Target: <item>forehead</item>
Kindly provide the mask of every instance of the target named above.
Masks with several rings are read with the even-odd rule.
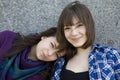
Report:
[[[80,23],[80,19],[79,19],[76,17],[71,17],[73,18],[66,20],[68,19],[64,20],[64,26],[71,26],[75,24]]]
[[[73,17],[71,21],[71,23],[68,23],[64,24],[64,27],[72,26],[75,25],[79,25],[77,24],[81,23],[79,19],[74,17]]]
[[[49,40],[47,41],[52,41],[58,43],[56,37],[55,36],[52,36],[47,38]]]
[[[54,41],[56,41],[56,37],[54,36],[49,36],[51,37],[47,37],[47,39]]]
[[[73,24],[74,25],[80,23],[79,19],[74,17],[72,20]]]

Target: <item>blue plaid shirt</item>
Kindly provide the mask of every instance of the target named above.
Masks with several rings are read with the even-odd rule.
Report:
[[[93,48],[90,54],[89,55],[89,74],[90,80],[120,80],[120,52],[119,52],[115,49],[111,47],[103,46],[102,46],[98,44],[94,44],[93,47]],[[63,66],[65,62],[64,58],[59,58],[56,62],[54,66],[54,69],[53,74],[51,80],[60,80],[60,74]]]

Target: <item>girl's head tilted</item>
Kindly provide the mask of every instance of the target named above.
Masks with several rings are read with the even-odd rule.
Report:
[[[77,46],[76,46],[70,41],[72,40],[69,40],[68,36],[72,35],[74,34],[72,34],[74,30],[74,32],[78,31],[79,34],[79,30],[81,33],[80,29],[83,30],[80,28],[79,29],[77,28],[82,26],[85,28],[84,36],[85,34],[86,39],[84,39],[85,43],[80,46],[82,48],[86,48],[92,45],[94,41],[95,35],[94,22],[91,14],[89,10],[86,6],[82,4],[78,1],[74,1],[76,2],[72,2],[65,7],[62,12],[59,18],[58,23],[57,38],[58,42],[63,43],[65,43],[61,46],[64,48],[64,46],[68,45],[70,43],[71,44],[75,47],[79,47]],[[74,39],[75,39],[78,37],[72,36],[70,36]],[[67,41],[69,42],[68,44]],[[68,32],[69,30],[69,34]]]
[[[36,46],[36,57],[41,60],[46,61],[53,61],[57,59],[57,58],[61,56],[58,54],[61,54],[57,52],[59,51],[58,46],[59,44],[56,39],[56,28],[54,27],[51,28],[41,33],[41,39]]]

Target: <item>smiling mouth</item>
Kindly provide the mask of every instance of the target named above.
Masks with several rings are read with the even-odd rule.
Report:
[[[71,40],[74,42],[78,42],[81,38],[75,38]]]
[[[42,50],[41,52],[42,56],[45,56],[44,52]]]

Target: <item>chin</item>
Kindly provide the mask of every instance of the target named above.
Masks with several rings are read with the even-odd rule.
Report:
[[[39,57],[39,58],[36,59],[44,61],[44,59],[43,59]]]
[[[82,47],[84,45],[82,44],[75,44],[72,46],[77,47]]]

